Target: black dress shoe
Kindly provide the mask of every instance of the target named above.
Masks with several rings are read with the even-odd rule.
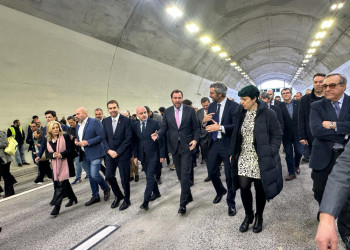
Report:
[[[190,194],[188,199],[187,202],[189,203],[193,201],[193,197],[192,194]]]
[[[121,211],[126,209],[131,205],[130,201],[127,202],[125,201],[120,205],[119,210]]]
[[[89,200],[91,201],[86,202],[85,205],[85,206],[89,206],[96,203],[100,202],[100,197],[93,197]]]
[[[241,225],[239,229],[240,232],[246,232],[248,230],[249,226],[249,224],[252,224],[254,219],[254,213],[250,214],[246,214],[245,218]]]
[[[59,213],[60,209],[60,205],[55,205],[54,208],[50,214],[51,216],[56,217]]]
[[[180,214],[185,214],[186,212],[186,207],[184,207],[180,206],[178,212]]]
[[[110,192],[111,188],[109,186],[107,190],[104,190],[104,201],[107,201],[108,200],[110,196]]]
[[[112,203],[111,206],[111,208],[114,208],[118,207],[120,202],[124,197],[116,197]]]
[[[65,207],[69,207],[73,205],[74,203],[77,204],[78,202],[76,196],[75,199],[70,199],[69,201],[65,206]]]
[[[153,193],[151,196],[150,201],[153,201],[161,197],[161,194],[159,193]]]
[[[262,215],[255,214],[255,221],[253,227],[253,232],[256,233],[260,233],[262,230],[263,219]]]
[[[143,209],[147,211],[149,209],[148,202],[143,202],[143,204],[139,207],[142,209]]]
[[[139,180],[139,175],[135,175],[135,182],[138,182]]]
[[[214,197],[213,203],[216,204],[220,202],[222,198],[227,192],[226,190],[225,192],[220,195],[216,195],[215,199]]]
[[[160,185],[162,184],[162,182],[160,178],[156,180],[157,184]]]
[[[206,178],[205,178],[204,182],[208,182],[212,180],[211,179],[209,176]]]
[[[130,182],[134,180],[134,177],[130,177],[129,179],[129,183]]]
[[[234,207],[230,207],[229,205],[228,210],[228,214],[229,216],[233,216],[236,215],[236,208]]]

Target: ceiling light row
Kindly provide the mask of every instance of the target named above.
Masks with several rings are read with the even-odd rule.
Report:
[[[331,10],[334,11],[338,9],[341,9],[344,5],[344,3],[342,2],[338,2],[340,3],[335,3],[331,6]]]
[[[231,58],[229,57],[227,52],[221,50],[223,49],[218,45],[212,44],[212,38],[206,35],[204,35],[199,38],[202,43],[205,44],[209,45],[213,53],[220,52],[219,57],[224,59],[225,61],[230,62]],[[183,16],[183,12],[175,6],[170,7],[166,8],[166,10],[172,17],[177,18]],[[244,78],[252,84],[254,84],[254,82],[250,79],[249,75],[245,73],[239,65],[238,66],[236,62],[231,62],[230,65],[236,69]],[[189,23],[184,27],[191,33],[195,33],[199,31],[200,27],[194,23]]]

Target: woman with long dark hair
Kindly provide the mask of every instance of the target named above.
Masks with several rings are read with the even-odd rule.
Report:
[[[47,150],[46,152],[47,158],[51,159],[53,174],[55,191],[54,198],[54,208],[51,213],[52,216],[57,216],[59,213],[62,201],[65,196],[69,197],[69,202],[64,206],[69,207],[78,202],[76,197],[69,182],[69,170],[67,158],[71,153],[74,149],[74,145],[67,134],[63,135],[63,131],[60,125],[57,121],[51,121],[47,126]]]
[[[279,154],[279,148],[281,143],[282,133],[276,114],[273,110],[269,109],[266,103],[258,100],[260,92],[257,87],[250,85],[241,89],[238,93],[241,99],[240,106],[236,113],[236,127],[232,135],[231,148],[231,161],[236,177],[238,174],[238,184],[241,191],[241,197],[245,212],[245,218],[239,229],[241,232],[245,232],[249,229],[249,224],[253,223],[255,217],[253,232],[258,233],[262,231],[263,217],[263,213],[266,202],[278,195],[283,186],[282,169]],[[254,216],[253,201],[251,187],[253,182],[256,193],[256,212]]]

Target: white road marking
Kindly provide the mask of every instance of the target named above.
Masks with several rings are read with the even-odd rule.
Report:
[[[11,197],[4,198],[0,200],[0,203],[14,198],[30,193],[44,188],[49,186],[53,185],[52,181],[51,183],[43,185],[38,187],[24,192],[14,195],[10,196]]]
[[[81,243],[77,246],[71,249],[78,250],[84,250],[89,249],[94,246],[107,237],[112,233],[119,228],[119,226],[109,225],[111,226],[107,226],[102,230],[96,234]]]

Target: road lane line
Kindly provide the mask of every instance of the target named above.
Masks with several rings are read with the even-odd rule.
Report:
[[[51,183],[43,185],[27,191],[21,192],[23,193],[16,194],[6,198],[1,199],[0,202],[4,202],[11,199],[16,198],[23,195],[39,190],[49,186],[53,185],[52,181]]]

